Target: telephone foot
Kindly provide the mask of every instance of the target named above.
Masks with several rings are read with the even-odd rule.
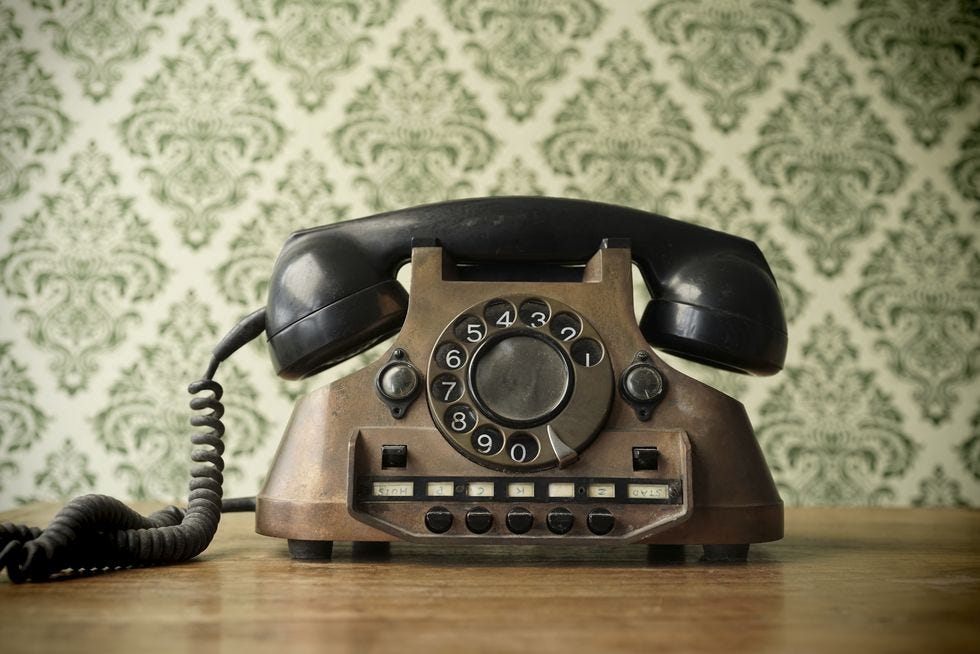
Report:
[[[390,542],[382,541],[354,541],[352,544],[352,558],[364,561],[384,561],[389,559],[391,554],[391,546]]]
[[[683,563],[685,560],[685,549],[683,544],[652,544],[647,546],[647,562],[653,564],[660,564]]]
[[[749,544],[740,544],[708,545],[703,545],[703,555],[701,559],[703,562],[716,563],[722,563],[731,562],[733,563],[746,562],[749,548]]]
[[[333,546],[333,541],[305,540],[288,539],[288,549],[293,559],[313,561],[319,560],[326,561],[331,559]]]

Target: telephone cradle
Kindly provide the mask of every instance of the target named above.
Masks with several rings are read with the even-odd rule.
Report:
[[[787,346],[786,325],[775,280],[759,249],[751,241],[637,210],[578,200],[532,197],[469,199],[422,206],[298,232],[289,237],[272,271],[267,306],[242,320],[218,345],[204,378],[191,385],[197,432],[189,505],[144,518],[105,496],[85,496],[70,503],[44,532],[14,524],[0,527],[0,564],[15,581],[44,578],[61,570],[135,566],[184,560],[204,551],[223,511],[242,509],[241,501],[221,502],[221,388],[212,380],[219,363],[264,331],[276,372],[287,380],[309,377],[396,335],[389,349],[373,364],[308,393],[296,403],[263,488],[254,500],[257,533],[285,539],[294,558],[329,559],[334,541],[504,544],[703,546],[705,560],[746,560],[749,544],[777,540],[783,536],[783,506],[746,413],[738,401],[668,366],[658,350],[731,371],[768,376],[781,369]],[[640,272],[652,298],[637,325],[633,307],[633,264]],[[410,261],[410,296],[394,276]]]

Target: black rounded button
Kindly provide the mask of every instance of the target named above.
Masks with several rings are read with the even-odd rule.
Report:
[[[467,511],[465,518],[465,522],[468,529],[472,532],[478,534],[486,533],[491,527],[493,523],[493,515],[488,509],[481,507],[475,507]]]
[[[490,413],[504,423],[513,425],[542,422],[561,406],[570,390],[571,379],[566,361],[559,349],[543,339],[525,335],[516,335],[500,339],[487,345],[473,365],[472,378],[472,390]]]
[[[534,520],[533,515],[530,511],[522,507],[515,507],[509,511],[506,517],[506,525],[511,532],[517,534],[523,534],[528,532],[533,525]]]
[[[638,365],[630,368],[624,376],[622,388],[629,399],[637,403],[651,402],[660,396],[663,391],[663,379],[660,373],[651,365]]]
[[[436,506],[431,508],[426,512],[424,520],[427,529],[432,532],[439,534],[444,533],[449,530],[453,523],[453,515],[446,507]]]
[[[553,533],[558,535],[562,535],[567,533],[571,530],[574,523],[574,515],[567,509],[559,507],[551,510],[547,515],[546,521],[548,529]]]
[[[587,525],[590,531],[597,535],[606,535],[612,530],[615,524],[615,519],[612,513],[605,509],[593,509],[587,516]]]

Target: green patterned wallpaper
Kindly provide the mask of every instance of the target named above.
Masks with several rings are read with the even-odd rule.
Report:
[[[750,237],[762,246],[777,276],[790,320],[791,340],[785,372],[759,380],[683,364],[683,368],[742,399],[749,411],[784,498],[790,504],[980,505],[980,6],[976,1],[822,0],[783,1],[409,0],[3,0],[0,4],[0,507],[97,490],[133,498],[183,496],[188,455],[185,384],[200,374],[214,341],[240,316],[263,303],[268,271],[284,237],[294,229],[424,202],[486,194],[548,194],[591,198],[653,210]],[[296,396],[325,378],[292,385],[275,380],[262,345],[242,351],[219,376],[227,391],[230,494],[255,493]]]

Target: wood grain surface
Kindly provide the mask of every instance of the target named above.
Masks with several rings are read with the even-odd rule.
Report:
[[[0,652],[242,652],[278,650],[285,652],[656,652],[741,651],[810,652],[980,652],[980,511],[951,509],[787,509],[785,540],[752,548],[749,564],[699,564],[699,549],[688,547],[683,563],[648,561],[644,546],[609,549],[522,547],[429,547],[395,543],[386,558],[340,543],[330,564],[291,561],[284,542],[254,535],[252,514],[225,515],[214,544],[196,561],[164,568],[130,570],[39,584],[14,586],[4,577],[0,584]],[[0,520],[41,524],[53,514],[53,505],[34,505],[0,514]]]

